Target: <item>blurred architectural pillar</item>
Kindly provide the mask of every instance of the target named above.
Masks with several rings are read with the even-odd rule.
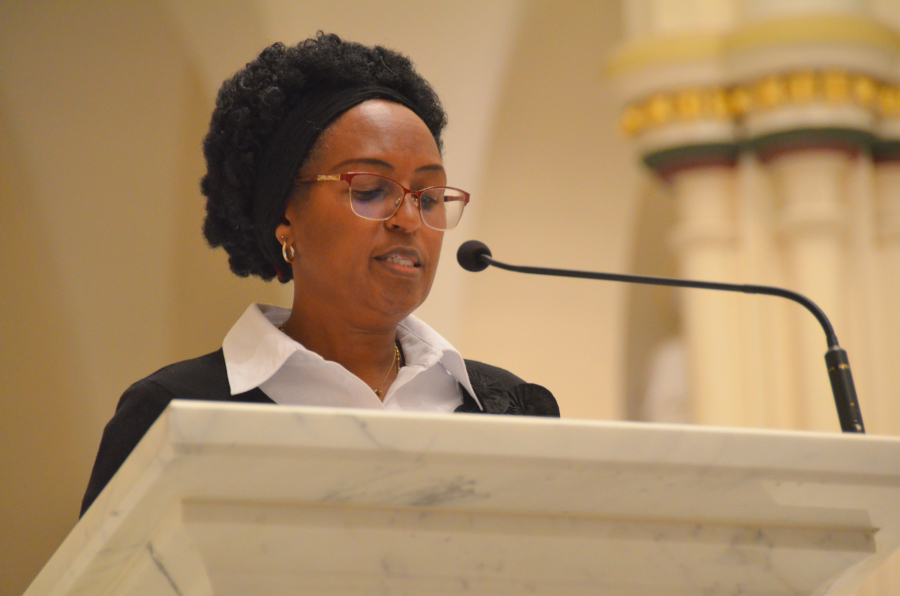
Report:
[[[803,0],[625,0],[627,38],[610,64],[623,100],[622,125],[644,163],[664,181],[678,207],[679,221],[671,236],[684,277],[785,286],[808,296],[823,308],[850,357],[868,432],[900,434],[900,405],[895,398],[900,382],[900,369],[891,358],[900,351],[900,44],[898,31],[885,23],[900,23],[900,7],[876,0],[832,0],[827,3]],[[823,331],[812,316],[799,306],[764,298],[730,301],[727,296],[697,291],[682,294],[693,414],[695,422],[838,431],[823,355],[827,349]],[[871,596],[900,592],[900,563],[896,556],[860,593]]]
[[[782,252],[787,272],[786,280],[789,287],[814,300],[828,315],[835,329],[847,329],[842,315],[843,299],[842,284],[846,277],[846,223],[845,190],[852,155],[836,150],[814,150],[810,147],[773,158],[768,165],[775,182],[777,209],[777,236],[782,242]],[[829,430],[833,428],[834,414],[820,397],[830,395],[830,385],[820,362],[810,358],[796,358],[792,367],[796,372],[798,394],[797,423],[802,428]],[[792,324],[797,333],[794,337],[793,353],[799,355],[823,353],[823,330],[817,321],[802,310],[795,310]]]
[[[874,147],[876,238],[878,261],[877,271],[882,284],[878,289],[878,312],[883,314],[874,330],[878,335],[875,344],[880,349],[892,350],[875,359],[879,390],[871,399],[870,417],[879,421],[878,430],[883,433],[900,434],[900,417],[898,413],[897,395],[900,387],[900,369],[892,356],[896,356],[900,335],[900,87],[886,87],[881,90],[879,103],[882,119],[879,129],[879,140]],[[878,588],[870,588],[871,595],[896,593],[900,584],[900,563],[895,555],[893,565],[883,568],[876,579]]]
[[[669,182],[677,205],[678,223],[672,238],[677,253],[680,274],[686,278],[732,281],[735,270],[735,233],[734,166],[729,155],[726,163],[693,165],[668,174]],[[681,298],[687,345],[690,354],[711,354],[710,358],[689,358],[690,400],[695,419],[700,423],[738,424],[742,422],[740,383],[734,381],[740,378],[738,312],[734,300],[724,300],[715,292],[685,291]]]
[[[879,311],[883,313],[882,324],[876,328],[881,333],[880,344],[884,346],[896,345],[896,340],[900,335],[900,88],[882,88],[879,98],[879,107],[883,118],[879,128],[879,140],[874,147],[875,218],[875,233],[879,259],[877,270],[881,281]],[[880,360],[882,364],[877,371],[881,387],[885,388],[877,395],[872,407],[873,415],[884,422],[883,432],[900,434],[900,418],[897,414],[897,393],[900,386],[900,368],[885,355]]]
[[[729,106],[722,57],[723,45],[714,35],[683,40],[645,38],[641,43],[624,47],[616,65],[622,90],[628,103],[623,116],[625,130],[635,136],[643,162],[665,182],[676,204],[677,224],[669,240],[677,255],[679,275],[689,278],[737,282],[737,199],[738,130]],[[745,419],[742,375],[739,303],[734,297],[706,291],[686,290],[679,294],[688,353],[688,373],[692,418],[699,423],[740,425]],[[671,56],[683,58],[673,63]]]
[[[847,305],[864,306],[853,296],[854,280],[865,274],[863,261],[873,258],[872,239],[859,236],[859,225],[871,211],[872,191],[850,183],[856,169],[871,168],[870,152],[875,140],[874,132],[877,116],[874,104],[880,86],[891,79],[898,48],[897,35],[885,26],[849,10],[861,3],[847,3],[845,15],[793,14],[761,1],[749,16],[759,18],[729,35],[728,69],[739,83],[734,86],[746,148],[757,156],[770,180],[774,201],[774,238],[785,271],[784,284],[814,300],[829,316],[842,341],[862,336],[861,329],[851,329]],[[822,398],[831,392],[820,361],[808,356],[823,353],[822,329],[806,312],[792,312],[793,343],[788,363],[794,374],[797,423],[802,429],[833,430],[835,415],[827,409]],[[868,205],[854,204],[862,198]],[[863,267],[853,272],[850,265]]]
[[[735,272],[736,227],[735,172],[737,153],[732,127],[716,120],[720,111],[719,98],[686,92],[675,98],[654,96],[654,109],[663,102],[672,101],[674,115],[690,110],[693,118],[707,118],[707,129],[701,132],[688,129],[678,136],[679,146],[669,146],[673,139],[652,139],[647,146],[646,163],[666,181],[676,203],[677,226],[669,240],[676,251],[679,272],[683,277],[698,279],[731,280]],[[700,423],[741,424],[740,384],[733,381],[740,376],[738,314],[735,301],[724,300],[716,293],[685,290],[680,299],[689,354],[711,354],[709,358],[688,358],[691,405],[694,419]]]

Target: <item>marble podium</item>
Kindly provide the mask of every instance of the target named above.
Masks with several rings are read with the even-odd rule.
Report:
[[[900,438],[613,422],[574,421],[475,415],[392,414],[368,411],[175,401],[163,414],[31,585],[25,596],[126,595],[476,595],[847,595],[900,544]]]

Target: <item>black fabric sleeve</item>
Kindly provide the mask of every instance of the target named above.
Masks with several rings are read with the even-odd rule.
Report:
[[[175,395],[152,380],[144,379],[132,385],[121,397],[115,414],[104,429],[98,453],[82,503],[80,515],[83,515],[138,443],[153,423],[157,420]]]
[[[460,385],[463,395],[463,404],[456,409],[456,413],[477,413],[560,417],[559,407],[552,393],[544,387],[526,382],[517,376],[503,369],[472,360],[465,361],[470,381],[483,410],[462,385]]]
[[[131,386],[121,397],[114,416],[104,429],[99,450],[83,501],[81,511],[82,515],[96,498],[150,427],[162,413],[172,399],[180,399],[275,404],[258,387],[241,394],[231,395],[223,353],[221,349],[203,356],[167,366]]]
[[[523,383],[509,390],[511,405],[519,410],[520,414],[531,416],[560,417],[560,411],[555,398],[549,390],[539,385],[528,383]]]
[[[525,383],[525,381],[514,374],[504,369],[473,360],[465,360],[466,369],[470,376],[474,375],[483,378],[489,378],[491,382],[499,385],[501,389],[508,390],[517,385]]]

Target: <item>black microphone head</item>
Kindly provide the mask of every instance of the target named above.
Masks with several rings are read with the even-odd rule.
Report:
[[[475,272],[482,271],[490,265],[481,258],[483,256],[491,257],[492,254],[489,248],[482,242],[475,240],[470,240],[463,243],[459,248],[457,254],[458,263],[465,269],[469,271]]]

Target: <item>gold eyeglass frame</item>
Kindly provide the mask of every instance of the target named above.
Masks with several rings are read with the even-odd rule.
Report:
[[[353,207],[353,200],[350,201],[350,207],[352,212],[359,217],[371,221],[386,221],[394,217],[401,207],[406,196],[411,195],[423,224],[429,228],[439,231],[447,231],[456,227],[461,219],[462,214],[470,199],[470,194],[458,188],[445,186],[433,186],[416,191],[408,188],[392,178],[378,174],[366,172],[353,172],[332,175],[322,174],[306,177],[299,177],[295,179],[295,184],[306,183],[312,183],[328,181],[346,181],[350,187],[353,178],[360,175],[373,176],[392,182],[401,188],[405,193],[396,201],[395,209],[387,217],[381,218],[368,217],[360,214]],[[462,197],[452,199],[456,201],[463,201],[463,210],[453,226],[446,228],[437,228],[429,224],[425,219],[421,205],[421,194],[437,188],[448,189],[461,193]]]

